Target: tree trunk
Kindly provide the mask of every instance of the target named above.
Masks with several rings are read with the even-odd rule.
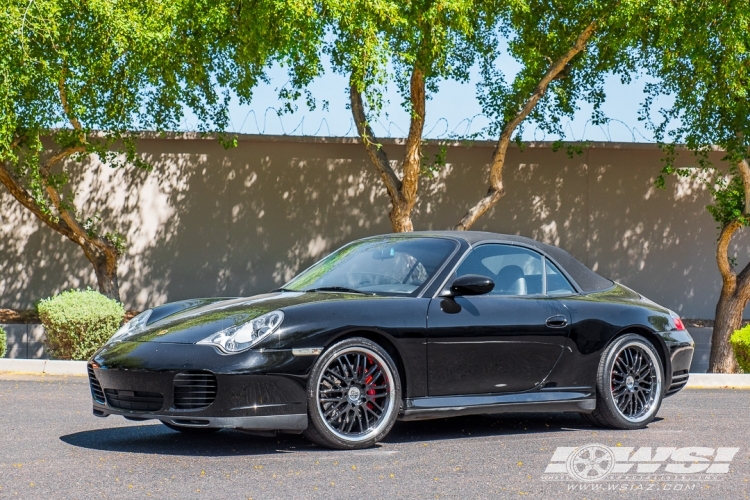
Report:
[[[392,208],[389,214],[393,232],[399,233],[400,232],[410,232],[414,230],[411,218],[411,208],[407,202],[400,202],[392,200]]]
[[[355,123],[359,134],[373,163],[381,177],[390,198],[392,207],[389,216],[393,232],[410,232],[414,230],[411,214],[417,199],[422,156],[421,152],[422,136],[425,119],[425,74],[417,67],[413,67],[410,82],[410,94],[411,114],[409,134],[406,139],[404,160],[402,164],[403,174],[401,180],[391,166],[387,156],[381,145],[377,141],[367,119],[361,93],[352,77],[350,81],[350,105]]]
[[[108,248],[101,250],[97,248],[95,251],[84,251],[87,257],[93,265],[98,283],[99,292],[111,299],[120,302],[119,283],[117,277],[117,255],[114,248]]]
[[[94,267],[100,293],[119,302],[119,284],[117,278],[117,248],[106,238],[92,234],[77,220],[75,210],[71,211],[69,205],[65,203],[55,183],[48,182],[53,166],[73,155],[87,152],[87,141],[85,132],[80,122],[69,106],[66,85],[67,66],[64,65],[58,84],[60,102],[71,125],[78,134],[78,142],[56,152],[38,166],[42,184],[52,207],[41,205],[27,190],[4,159],[0,163],[0,183],[6,186],[12,196],[40,220],[52,229],[66,237],[82,248],[87,258]],[[24,135],[19,135],[11,144],[11,150],[20,149],[28,138]],[[57,214],[53,215],[51,208],[55,208]]]
[[[735,294],[727,291],[726,283],[722,288],[722,292],[716,308],[709,367],[708,373],[737,373],[738,367],[729,340],[734,331],[741,327],[742,317],[746,302],[741,301]]]
[[[738,367],[729,340],[734,331],[741,327],[743,313],[745,308],[750,300],[750,263],[738,275],[732,267],[729,258],[728,251],[733,235],[742,227],[739,221],[731,221],[722,227],[717,244],[716,257],[717,263],[722,279],[722,289],[716,309],[714,327],[712,335],[712,344],[708,372],[713,373],[737,373]]]

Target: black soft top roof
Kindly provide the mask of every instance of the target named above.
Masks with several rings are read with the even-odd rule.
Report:
[[[601,276],[587,267],[561,248],[539,242],[530,238],[514,235],[508,235],[488,232],[472,231],[426,231],[411,233],[428,236],[441,236],[464,240],[471,246],[490,241],[511,244],[516,244],[533,248],[547,255],[567,273],[576,283],[583,292],[593,292],[611,288],[615,282]]]

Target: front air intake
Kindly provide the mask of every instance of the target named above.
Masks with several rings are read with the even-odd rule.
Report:
[[[107,400],[110,406],[116,408],[126,410],[149,412],[159,411],[163,405],[163,395],[159,393],[138,391],[133,391],[106,389],[105,394]]]
[[[93,366],[89,364],[87,367],[90,386],[92,396],[95,402],[104,405],[105,403],[105,398],[104,393],[100,384],[94,373]]]
[[[206,372],[183,372],[174,376],[174,408],[182,410],[196,410],[203,409],[212,404],[216,396],[217,390],[217,382],[216,378],[212,373]]]

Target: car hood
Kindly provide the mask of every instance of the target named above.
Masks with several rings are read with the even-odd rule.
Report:
[[[287,292],[279,292],[259,295],[247,298],[215,299],[197,299],[167,304],[153,309],[152,316],[145,330],[125,340],[134,342],[195,343],[213,334],[231,326],[243,324],[261,315],[274,310],[280,310],[299,305],[325,301],[361,299],[370,297],[365,295],[343,293]]]

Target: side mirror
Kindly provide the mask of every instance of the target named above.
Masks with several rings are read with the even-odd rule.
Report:
[[[473,274],[468,274],[455,279],[448,290],[441,294],[443,296],[457,296],[482,295],[490,292],[494,289],[495,283],[491,278],[485,276]]]

